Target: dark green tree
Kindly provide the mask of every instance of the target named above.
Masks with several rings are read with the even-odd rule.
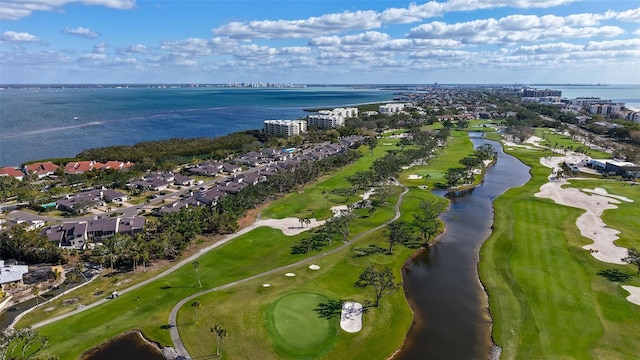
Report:
[[[395,278],[390,268],[386,267],[379,271],[371,266],[365,269],[359,276],[358,280],[354,283],[354,287],[363,289],[370,287],[374,290],[375,300],[375,307],[379,307],[380,300],[383,296],[394,293],[401,285],[395,282]]]

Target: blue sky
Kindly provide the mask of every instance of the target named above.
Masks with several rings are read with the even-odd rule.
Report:
[[[640,84],[640,0],[448,0],[413,2],[373,0],[285,0],[281,1],[217,0],[1,0],[0,5],[0,83],[200,83],[267,82],[329,84],[365,83],[579,83]]]

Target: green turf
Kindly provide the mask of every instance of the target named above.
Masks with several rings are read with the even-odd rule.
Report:
[[[632,267],[607,264],[598,261],[582,248],[589,240],[581,236],[574,222],[583,210],[558,205],[547,199],[533,197],[546,180],[551,170],[540,165],[541,151],[516,148],[511,151],[530,167],[533,179],[523,187],[509,190],[495,201],[495,220],[493,233],[481,250],[479,269],[482,281],[488,291],[493,324],[493,339],[503,350],[503,359],[632,359],[640,353],[640,343],[635,335],[640,329],[640,307],[625,300],[626,294],[619,285],[596,275],[599,270],[613,268],[629,271]],[[621,230],[625,234],[638,234],[638,223],[631,219],[639,214],[636,209],[626,205],[620,209],[607,211],[605,218],[616,217],[615,211],[629,221]],[[581,185],[608,187],[612,183],[598,180],[592,180]],[[636,276],[627,284],[639,286],[640,279]],[[633,239],[627,238],[628,244],[638,244],[637,236]],[[635,199],[640,200],[636,192]]]
[[[277,347],[293,356],[320,356],[332,349],[337,332],[335,324],[320,317],[314,310],[321,304],[326,302],[330,299],[324,295],[313,293],[292,293],[279,299],[269,307],[267,318],[267,326]]]
[[[403,171],[399,177],[399,179],[404,185],[409,186],[428,185],[429,189],[433,189],[435,183],[446,183],[444,175],[449,168],[462,168],[463,166],[459,164],[459,160],[465,157],[472,155],[473,151],[473,144],[469,138],[467,133],[462,131],[452,131],[452,137],[447,140],[446,145],[436,157],[430,160],[428,166],[415,166]],[[410,180],[406,178],[411,174],[421,175],[424,179]]]

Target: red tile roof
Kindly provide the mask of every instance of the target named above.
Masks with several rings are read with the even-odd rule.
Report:
[[[22,178],[25,174],[21,171],[13,167],[2,167],[4,168],[0,168],[0,176],[10,176],[16,178]]]
[[[40,176],[44,176],[52,174],[58,169],[58,166],[50,161],[46,162],[43,162],[30,164],[25,166],[24,168],[27,173],[36,173]]]

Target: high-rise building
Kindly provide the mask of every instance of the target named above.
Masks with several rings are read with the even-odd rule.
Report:
[[[307,131],[307,122],[304,120],[264,120],[264,126],[263,130],[265,134],[286,136],[288,137],[298,135]]]

